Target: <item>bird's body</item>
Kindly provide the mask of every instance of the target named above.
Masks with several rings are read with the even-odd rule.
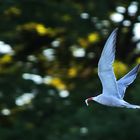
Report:
[[[137,75],[138,70],[140,65],[135,66],[131,71],[119,80],[117,81],[113,70],[112,65],[114,61],[115,57],[115,51],[116,35],[117,29],[113,31],[106,43],[101,55],[98,65],[98,74],[102,84],[103,89],[101,94],[95,97],[91,97],[85,100],[85,101],[88,106],[88,101],[94,100],[95,101],[103,105],[117,107],[123,107],[137,109],[135,108],[140,108],[140,106],[136,105],[133,105],[123,100],[126,88],[134,81]]]
[[[132,105],[128,103],[122,99],[118,99],[118,98],[112,96],[108,96],[101,94],[95,97],[93,97],[93,100],[103,105],[115,107],[119,107],[134,108],[140,108],[140,106],[136,105]]]
[[[101,94],[93,98],[93,100],[101,104],[109,106],[119,106],[123,105],[123,100],[116,98],[112,96],[108,96]]]

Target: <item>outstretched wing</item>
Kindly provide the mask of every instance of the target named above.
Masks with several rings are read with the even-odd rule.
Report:
[[[139,64],[132,69],[132,70],[119,80],[117,82],[119,93],[121,97],[122,98],[123,98],[127,87],[136,79],[137,73],[140,66],[140,64]]]
[[[118,86],[117,88],[116,78],[114,74],[114,72],[112,66],[113,63],[115,58],[115,52],[116,44],[115,46],[116,40],[117,29],[115,29],[111,34],[108,39],[105,45],[100,58],[98,65],[98,74],[102,84],[103,90],[103,94],[105,94],[109,96],[114,96],[118,98],[120,98],[120,96],[118,92]]]

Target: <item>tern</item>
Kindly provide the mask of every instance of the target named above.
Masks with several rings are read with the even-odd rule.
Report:
[[[85,102],[88,106],[88,102],[93,100],[103,105],[115,107],[123,107],[135,109],[140,108],[140,106],[131,104],[127,102],[124,99],[123,100],[126,89],[136,78],[140,65],[140,64],[137,65],[129,72],[123,77],[117,81],[113,70],[113,65],[112,67],[115,57],[116,40],[117,30],[119,29],[115,29],[111,34],[107,40],[104,47],[99,60],[98,65],[98,75],[101,81],[103,90],[101,94],[97,96],[88,98],[85,101]]]

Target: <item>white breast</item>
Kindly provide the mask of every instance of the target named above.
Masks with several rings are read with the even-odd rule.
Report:
[[[105,96],[102,94],[94,98],[95,101],[101,104],[109,106],[118,106],[118,107],[122,106],[124,101],[117,98],[113,96]]]

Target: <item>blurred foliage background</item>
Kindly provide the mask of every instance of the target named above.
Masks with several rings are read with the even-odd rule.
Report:
[[[104,0],[42,0],[5,0],[0,2],[0,91],[0,136],[1,140],[84,140],[126,140],[131,139],[136,140],[140,140],[140,111],[128,109],[105,107],[93,102],[87,108],[84,101],[87,97],[98,95],[101,91],[101,86],[100,81],[97,75],[97,66],[100,55],[106,40],[110,33],[117,27],[119,28],[117,39],[117,45],[116,60],[114,64],[114,68],[117,79],[122,76],[138,63],[140,63],[140,5],[139,1],[133,1],[129,0],[125,1],[119,0],[115,1],[111,0],[106,1]],[[134,84],[128,89],[125,97],[127,101],[132,102],[136,104],[140,104],[140,77],[139,74]]]

